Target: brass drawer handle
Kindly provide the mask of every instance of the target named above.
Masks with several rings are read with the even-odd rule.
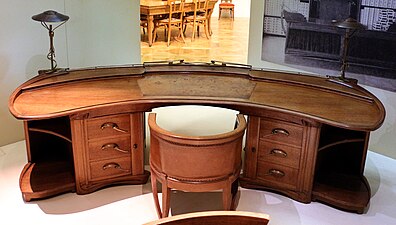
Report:
[[[272,134],[276,134],[275,135],[277,134],[281,134],[287,136],[289,136],[289,132],[287,130],[280,128],[276,128],[272,130]]]
[[[271,155],[279,157],[285,158],[287,157],[287,153],[284,151],[280,149],[272,149],[270,152]]]
[[[124,150],[120,148],[119,147],[117,144],[113,143],[106,143],[108,144],[104,144],[101,148],[102,150],[113,149],[120,152],[125,153],[129,153],[129,151],[128,150]]]
[[[107,128],[110,128],[116,131],[123,133],[127,133],[129,132],[120,128],[119,127],[116,123],[111,122],[107,122],[101,125],[101,129],[103,130]]]
[[[283,171],[275,169],[271,169],[268,171],[268,175],[270,175],[277,178],[281,178],[285,176],[285,173]]]
[[[103,165],[102,169],[104,170],[111,169],[111,168],[119,170],[125,172],[129,172],[129,170],[127,169],[123,169],[119,164],[115,163],[108,163],[104,165]]]

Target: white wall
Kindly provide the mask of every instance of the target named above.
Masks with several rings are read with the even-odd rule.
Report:
[[[67,29],[68,51],[69,66],[72,68],[94,66],[115,65],[136,63],[140,63],[140,49],[139,20],[140,10],[138,6],[140,0],[119,0],[115,1],[101,0],[65,0],[66,12],[70,17],[70,21],[67,22]]]
[[[140,63],[139,6],[139,0],[119,0],[115,1],[97,0],[37,0],[33,1],[17,0],[0,0],[0,106],[0,146],[15,142],[24,138],[23,133],[22,122],[15,119],[8,111],[8,99],[13,90],[22,83],[36,75],[38,69],[48,69],[51,65],[46,58],[49,48],[49,39],[47,30],[37,22],[32,20],[31,17],[44,11],[51,9],[70,16],[70,20],[55,31],[55,46],[56,58],[59,67],[68,67],[72,68],[105,65]]]
[[[8,106],[8,99],[13,90],[23,82],[37,74],[37,70],[49,68],[50,64],[46,58],[49,48],[49,38],[47,30],[37,22],[32,20],[31,17],[48,9],[53,9],[63,13],[64,9],[64,0],[37,0],[33,1],[15,0],[0,0],[0,61],[0,146],[23,139],[23,134],[22,123],[18,121],[9,113]],[[65,65],[66,56],[65,33],[65,28],[59,28],[55,34],[55,47],[57,60],[60,65]]]
[[[368,149],[396,159],[396,93],[383,90],[376,88],[366,86],[367,89],[379,98],[379,99],[384,105],[387,112],[385,121],[382,127],[371,133],[371,136]],[[248,64],[257,67],[285,70],[293,71],[297,71],[296,69],[267,62],[261,60],[262,42],[262,37],[264,9],[264,0],[251,0],[251,6],[249,44],[248,55]]]

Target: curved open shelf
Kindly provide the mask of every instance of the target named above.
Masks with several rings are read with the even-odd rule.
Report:
[[[322,174],[320,180],[317,180],[314,184],[312,193],[312,197],[314,201],[320,201],[339,208],[350,211],[355,211],[359,213],[363,213],[368,204],[370,200],[371,194],[370,188],[365,178],[360,176],[354,175],[348,175],[336,173],[330,173],[328,174]]]
[[[56,136],[61,138],[69,142],[70,143],[72,142],[71,137],[71,131],[70,126],[69,117],[59,117],[59,118],[37,121],[30,121],[28,122],[29,126],[29,131],[39,132],[48,134]]]
[[[67,192],[75,192],[75,183],[73,171],[72,166],[70,162],[64,161],[53,161],[55,162],[50,162],[30,163],[26,164],[21,174],[20,179],[20,188],[23,195],[23,199],[26,201],[29,201],[34,198],[35,199],[43,198]]]
[[[364,142],[366,140],[362,138],[357,138],[355,139],[347,139],[334,142],[326,145],[319,148],[318,151],[322,151],[323,150],[328,149],[337,145],[340,145],[350,143]]]

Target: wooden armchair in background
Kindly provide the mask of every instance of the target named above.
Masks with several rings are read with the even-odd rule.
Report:
[[[206,212],[202,212],[190,213],[164,218],[144,224],[145,225],[194,225],[198,224],[207,225],[264,225],[268,224],[269,220],[269,216],[266,214],[249,212],[237,211],[210,211]]]
[[[209,22],[210,18],[209,17],[208,8],[209,0],[194,0],[194,11],[191,16],[190,14],[184,18],[185,26],[189,25],[189,24],[193,26],[192,35],[192,41],[194,40],[195,36],[195,31],[196,29],[199,37],[199,26],[202,25],[204,26],[206,38],[209,39],[210,35],[209,28]]]
[[[230,13],[232,20],[234,20],[234,3],[233,5],[232,0],[221,0],[221,3],[219,5],[219,20],[221,16],[223,10],[228,10]]]
[[[224,210],[234,210],[236,207],[237,192],[238,186],[233,185],[239,176],[241,168],[241,159],[242,141],[247,122],[242,114],[237,115],[237,126],[233,131],[223,134],[207,136],[184,136],[172,133],[163,129],[156,124],[156,113],[149,113],[148,122],[150,129],[150,156],[151,182],[154,200],[159,218],[168,217],[170,206],[170,192],[171,188],[183,191],[196,192],[203,192],[223,189],[223,206]],[[162,184],[162,211],[161,209],[158,198],[157,181]]]
[[[171,45],[170,44],[170,40],[172,28],[173,25],[179,29],[178,37],[181,37],[184,43],[183,25],[184,7],[185,0],[167,0],[167,5],[169,9],[169,12],[167,17],[166,18],[155,21],[155,25],[153,35],[153,41],[154,43],[157,36],[157,29],[160,27],[165,27],[165,30],[167,30],[167,46]]]

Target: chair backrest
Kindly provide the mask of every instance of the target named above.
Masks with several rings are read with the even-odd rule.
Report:
[[[167,4],[169,9],[169,18],[173,18],[182,19],[184,12],[184,8],[185,0],[167,0]]]
[[[237,211],[210,211],[206,212],[200,212],[183,214],[165,218],[144,224],[145,225],[191,225],[195,224],[216,225],[264,225],[268,224],[269,220],[269,216],[266,214],[249,212]]]
[[[241,164],[241,155],[243,134],[246,128],[246,121],[243,115],[237,115],[237,120],[238,124],[234,130],[230,132],[222,134],[209,136],[185,136],[172,133],[163,129],[156,124],[156,113],[150,113],[148,121],[150,129],[150,164],[157,171],[165,174],[173,179],[184,181],[206,181],[211,180],[216,181],[225,179],[231,175],[239,172]]]
[[[221,0],[221,3],[232,3],[232,0]]]
[[[194,12],[194,16],[198,15],[197,14],[197,12],[206,13],[203,15],[208,15],[208,10],[209,0],[194,0],[195,8]]]

